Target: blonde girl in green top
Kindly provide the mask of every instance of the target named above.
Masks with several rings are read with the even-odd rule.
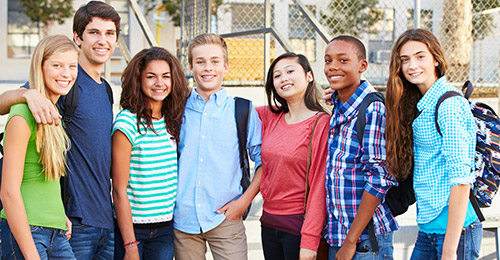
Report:
[[[2,218],[6,218],[8,225],[4,224],[2,230],[2,243],[3,259],[49,259],[53,258],[74,259],[74,255],[72,251],[68,240],[71,234],[71,223],[65,215],[58,178],[65,175],[65,156],[69,146],[69,139],[61,125],[48,125],[36,124],[27,104],[16,104],[11,107],[9,116],[5,130],[4,156],[0,194],[4,208],[1,213]],[[29,87],[38,90],[55,105],[60,95],[67,94],[76,80],[78,68],[78,47],[67,37],[60,34],[43,38],[36,47],[31,60],[29,79]]]

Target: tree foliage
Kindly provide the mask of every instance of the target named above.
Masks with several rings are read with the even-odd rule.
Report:
[[[165,11],[169,16],[174,23],[175,26],[180,26],[181,18],[181,2],[184,0],[162,0],[162,3],[165,8]],[[156,9],[157,5],[157,0],[142,0],[146,9],[147,14]],[[216,0],[212,1],[213,6],[212,7],[212,14],[216,14],[216,12],[217,8],[221,5],[223,0]]]
[[[491,34],[496,27],[496,25],[493,21],[493,14],[483,14],[481,15],[477,15],[473,16],[472,21],[472,34],[473,40],[482,40],[487,36]],[[487,10],[500,7],[500,0],[472,0],[472,9],[473,13],[478,13]]]
[[[23,12],[27,15],[32,22],[37,23],[41,23],[47,25],[52,22],[56,21],[61,24],[63,23],[65,18],[71,17],[73,14],[72,0],[21,0],[24,7]]]
[[[321,12],[321,22],[328,27],[331,35],[350,34],[358,37],[363,33],[379,33],[377,32],[370,31],[370,27],[382,19],[382,12],[376,9],[375,7],[379,0],[332,0],[327,8],[327,13]]]

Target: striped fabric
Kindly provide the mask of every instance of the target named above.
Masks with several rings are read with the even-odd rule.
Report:
[[[144,126],[140,124],[140,133],[137,129],[137,119],[136,115],[127,110],[122,110],[117,116],[113,126],[113,132],[119,130],[125,134],[130,141],[132,145],[129,182],[127,188],[127,192],[130,202],[132,213],[133,223],[139,224],[164,222],[172,220],[175,201],[177,190],[177,148],[172,136],[166,131],[166,127],[163,118],[159,120],[153,121],[153,126],[156,131],[156,134],[150,129],[145,130]]]

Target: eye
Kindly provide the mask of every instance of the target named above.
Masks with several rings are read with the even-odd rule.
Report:
[[[52,66],[56,68],[60,68],[62,66],[59,64],[53,64]]]
[[[286,73],[290,74],[294,72],[294,70],[291,69],[286,71],[288,72]]]
[[[340,63],[344,63],[347,62],[347,59],[340,59],[339,61]]]
[[[325,64],[327,64],[331,63],[331,59],[325,59]]]
[[[425,55],[418,55],[417,58],[420,59],[424,59],[425,57]]]
[[[146,78],[149,79],[153,79],[156,77],[152,75],[147,75]]]
[[[406,63],[410,60],[407,58],[401,58],[400,61],[402,63]]]
[[[75,69],[77,68],[77,65],[73,64],[74,65],[70,65],[70,68]]]
[[[196,64],[203,64],[205,62],[201,61],[196,61]]]
[[[107,32],[107,35],[112,36],[116,35],[115,34],[115,32]]]
[[[167,74],[162,77],[166,79],[170,78],[170,76],[171,75]]]
[[[275,79],[279,78],[281,75],[282,74],[274,74],[273,78],[274,76],[274,80]]]
[[[213,63],[215,64],[217,64],[221,61],[217,60],[214,60]]]

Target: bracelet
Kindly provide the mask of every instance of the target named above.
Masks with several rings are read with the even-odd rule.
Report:
[[[124,249],[125,248],[129,248],[135,245],[139,244],[139,242],[135,240],[136,241],[134,241],[127,243],[123,244]]]

